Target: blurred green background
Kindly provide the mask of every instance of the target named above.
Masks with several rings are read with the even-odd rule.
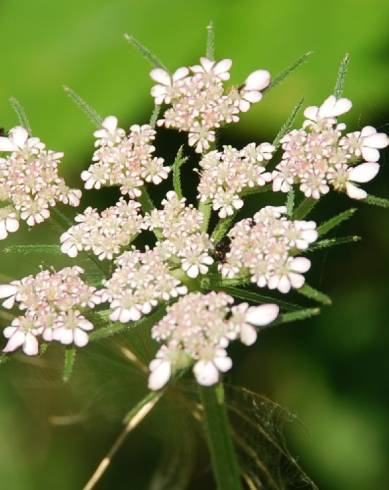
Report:
[[[239,145],[252,141],[271,140],[301,95],[308,105],[319,103],[333,90],[338,64],[346,51],[352,55],[344,94],[353,100],[354,108],[346,120],[353,130],[368,123],[386,130],[389,120],[388,84],[389,4],[384,0],[271,1],[247,0],[156,1],[107,0],[27,1],[0,1],[0,30],[2,66],[0,81],[0,126],[10,128],[17,122],[7,100],[15,95],[25,107],[35,134],[51,148],[66,152],[61,170],[71,184],[81,186],[79,172],[87,167],[92,149],[91,124],[63,92],[62,85],[69,84],[102,115],[117,114],[123,127],[147,120],[152,109],[148,63],[122,38],[125,32],[132,33],[171,68],[194,63],[205,50],[205,27],[212,18],[216,29],[217,57],[233,58],[232,82],[240,82],[255,68],[268,68],[274,75],[306,51],[313,50],[312,59],[242,118],[241,123],[224,131],[221,139]],[[317,255],[310,282],[333,297],[334,304],[319,317],[266,332],[255,347],[236,353],[240,359],[228,380],[264,394],[297,414],[299,421],[287,430],[292,452],[320,488],[331,490],[382,490],[389,480],[388,344],[389,211],[360,204],[358,214],[337,234],[361,234],[363,242]],[[61,381],[61,359],[59,351],[33,362],[20,357],[0,368],[0,488],[7,490],[80,490],[120,429],[120,421],[126,411],[145,393],[145,380],[134,373],[114,341],[80,352],[74,377],[66,387]],[[175,446],[182,443],[188,422],[178,408],[166,404],[129,438],[98,488],[148,490],[151,476],[167,439]],[[37,258],[0,257],[2,280],[38,270]],[[7,238],[6,244],[56,240],[59,232],[45,226]],[[190,488],[213,488],[203,446],[198,447],[196,476]],[[340,198],[328,198],[316,213],[318,219],[355,204]],[[384,156],[381,174],[369,188],[373,194],[389,197],[389,174]],[[181,140],[171,132],[160,135],[164,155],[172,157]],[[83,204],[99,199],[101,206],[113,201],[113,193],[89,193]]]

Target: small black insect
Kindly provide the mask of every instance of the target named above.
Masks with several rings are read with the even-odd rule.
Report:
[[[223,262],[225,259],[226,255],[230,248],[230,240],[226,237],[225,237],[217,244],[213,253],[213,257],[215,260]]]

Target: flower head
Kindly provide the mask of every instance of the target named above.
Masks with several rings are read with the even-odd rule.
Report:
[[[184,366],[193,365],[193,372],[199,384],[208,386],[218,382],[220,374],[229,370],[232,366],[232,361],[226,350],[230,342],[238,338],[247,345],[254,343],[257,335],[255,326],[262,327],[272,322],[278,316],[279,310],[277,306],[272,304],[250,307],[245,303],[232,307],[233,299],[224,293],[211,292],[207,294],[195,293],[190,293],[168,308],[166,316],[155,325],[152,330],[152,337],[163,344],[155,358],[150,364],[149,388],[154,389],[160,389],[167,383],[173,373]]]
[[[64,181],[58,174],[58,166],[63,153],[47,150],[44,144],[37,138],[29,136],[27,130],[19,126],[10,130],[8,137],[0,137],[0,152],[8,153],[7,158],[0,158],[0,199],[9,203],[6,207],[0,209],[0,239],[4,239],[9,233],[17,231],[20,219],[24,220],[30,226],[43,222],[50,216],[50,207],[54,207],[58,201],[73,206],[78,206],[81,198],[81,191],[67,187]]]

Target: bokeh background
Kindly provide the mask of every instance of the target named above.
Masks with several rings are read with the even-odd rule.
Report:
[[[170,69],[193,63],[204,53],[206,25],[212,19],[216,27],[216,56],[233,58],[232,82],[240,82],[255,68],[268,68],[274,75],[306,51],[315,51],[309,61],[241,119],[241,123],[222,132],[221,139],[237,145],[272,139],[301,95],[308,105],[319,103],[333,90],[338,64],[345,52],[351,53],[351,63],[346,82],[345,95],[353,100],[353,112],[345,118],[351,129],[370,124],[387,131],[389,119],[388,19],[389,5],[385,0],[328,0],[324,2],[275,0],[268,2],[257,0],[141,0],[69,0],[58,2],[39,0],[0,1],[1,72],[0,81],[0,126],[8,129],[18,122],[8,103],[9,96],[16,96],[26,108],[33,130],[51,148],[66,152],[61,170],[71,184],[81,186],[79,172],[88,165],[92,149],[92,125],[63,92],[62,85],[69,84],[102,115],[117,114],[123,126],[147,121],[152,108],[148,63],[122,38],[125,32],[131,33],[158,55]],[[267,331],[254,348],[236,352],[239,362],[227,380],[263,394],[293,411],[300,420],[286,429],[292,452],[320,488],[331,490],[382,490],[389,480],[388,341],[389,211],[360,204],[358,214],[336,234],[361,234],[363,241],[317,255],[309,283],[328,293],[335,303],[317,318]],[[117,338],[79,353],[73,379],[65,386],[61,381],[61,358],[59,350],[32,362],[20,356],[0,367],[0,488],[7,490],[80,490],[118,432],[123,415],[145,392],[145,380],[134,371],[119,350]],[[173,448],[183,444],[189,424],[181,408],[167,402],[129,438],[100,484],[99,489],[150,489],[151,476],[168,441]],[[2,281],[36,271],[41,263],[56,262],[51,258],[0,256]],[[188,453],[196,468],[190,489],[213,488],[203,444]],[[59,231],[47,225],[9,237],[6,244],[28,242],[55,243]],[[369,188],[372,193],[389,198],[389,173],[384,156],[381,174]],[[325,199],[315,216],[320,219],[351,205],[345,198]],[[163,155],[172,159],[181,141],[173,132],[159,135]],[[89,193],[82,203],[98,202],[100,208],[114,201],[113,192]],[[136,341],[142,346],[142,337],[134,332],[119,343]],[[149,346],[143,346],[146,361],[150,356]],[[184,187],[190,187],[192,177],[188,174]]]

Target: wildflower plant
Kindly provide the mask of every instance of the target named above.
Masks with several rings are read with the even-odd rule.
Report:
[[[135,366],[148,373],[148,395],[126,415],[124,431],[84,489],[94,488],[124,438],[155,406],[162,396],[174,392],[186,397],[194,418],[205,426],[217,488],[225,490],[242,489],[244,480],[249,488],[281,488],[277,475],[269,475],[266,465],[254,464],[251,450],[228,423],[229,396],[237,398],[233,388],[225,396],[222,379],[233,366],[231,345],[235,340],[247,346],[254,344],[265,327],[311,317],[320,311],[318,307],[303,308],[279,298],[293,290],[317,303],[330,304],[329,297],[306,283],[312,260],[305,256],[319,249],[358,240],[354,237],[322,238],[356,211],[349,209],[320,224],[307,217],[315,205],[329,192],[342,192],[352,199],[389,208],[389,201],[371,196],[359,185],[370,182],[380,170],[379,154],[389,143],[387,135],[370,126],[349,133],[339,118],[351,109],[351,101],[341,95],[348,61],[347,55],[341,64],[334,92],[319,105],[305,108],[302,128],[294,129],[294,121],[304,102],[299,103],[272,142],[252,142],[240,149],[217,143],[217,132],[226,125],[238,123],[240,116],[267,95],[270,90],[307,59],[307,53],[273,80],[268,70],[258,67],[238,86],[229,83],[231,59],[214,60],[213,31],[210,26],[206,54],[198,63],[169,72],[155,56],[130,36],[126,36],[152,64],[150,90],[156,106],[149,124],[133,124],[127,132],[113,115],[101,119],[70,87],[65,90],[95,122],[95,148],[89,168],[80,172],[85,190],[114,186],[120,189],[120,200],[100,212],[91,206],[80,210],[73,220],[55,207],[58,203],[78,207],[82,191],[69,188],[58,172],[63,154],[50,150],[32,133],[21,107],[14,101],[21,123],[0,138],[0,240],[17,231],[22,220],[30,227],[52,218],[63,228],[56,244],[13,245],[4,249],[2,254],[47,252],[66,255],[73,261],[73,266],[55,270],[48,263],[43,271],[0,285],[1,306],[12,313],[12,320],[4,329],[3,363],[19,350],[29,356],[42,355],[53,341],[65,345],[64,379],[69,380],[77,351],[94,341],[136,329],[154,341],[154,356],[145,367],[133,352],[129,357]],[[190,152],[181,147],[171,164],[158,155],[155,139],[159,126],[185,133]],[[192,182],[196,185],[196,204],[182,194],[181,167],[195,154],[196,167]],[[269,194],[269,203],[245,219],[239,216],[248,195]],[[148,191],[171,178],[172,186],[160,203],[155,205]],[[279,454],[290,462],[303,482],[314,485],[280,445],[274,444]],[[241,390],[248,408],[255,405],[255,394]],[[81,267],[81,256],[95,269],[93,275]],[[147,242],[139,240],[145,234],[155,237]],[[261,444],[266,446],[273,439],[269,436]],[[257,416],[254,408],[247,418]],[[198,385],[198,395],[193,391],[193,384]]]

